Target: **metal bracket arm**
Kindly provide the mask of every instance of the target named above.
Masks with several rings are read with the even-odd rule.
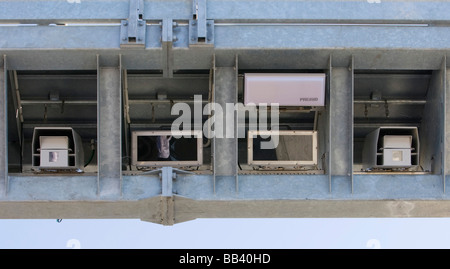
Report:
[[[176,179],[176,175],[177,173],[184,174],[194,174],[194,173],[171,167],[163,167],[161,168],[145,172],[142,174],[154,174],[158,173],[160,178],[162,182],[162,193],[161,195],[165,197],[169,197],[173,196],[173,180]]]
[[[121,21],[120,38],[120,47],[123,48],[145,48],[146,22],[143,18],[144,6],[144,0],[130,0],[129,19]]]
[[[189,22],[189,46],[214,46],[214,20],[206,20],[206,0],[193,0],[193,18]]]

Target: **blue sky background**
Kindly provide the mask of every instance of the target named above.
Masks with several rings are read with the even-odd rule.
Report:
[[[174,248],[191,249],[338,249],[368,249],[372,248],[393,249],[424,249],[434,248],[445,249],[450,248],[450,219],[444,218],[424,219],[426,218],[368,219],[342,219],[199,219],[170,226],[165,226],[133,219],[109,220],[84,220],[64,219],[59,224],[55,219],[37,220],[0,220],[0,249],[68,249],[72,248],[91,249],[170,249]]]

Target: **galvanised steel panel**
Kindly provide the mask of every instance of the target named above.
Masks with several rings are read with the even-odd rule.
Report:
[[[265,21],[269,20],[326,22],[331,21],[354,21],[365,22],[370,21],[381,22],[392,21],[396,22],[425,21],[441,22],[450,19],[450,15],[446,12],[450,7],[450,3],[443,1],[384,1],[377,3],[365,0],[351,1],[347,0],[341,1],[309,1],[299,0],[289,1],[285,0],[281,1],[223,0],[208,0],[207,5],[207,19],[249,21]],[[113,0],[109,1],[93,0],[77,0],[55,1],[46,0],[36,1],[16,1],[10,0],[0,2],[0,10],[5,11],[0,14],[0,20],[33,21],[37,20],[60,21],[88,21],[120,19],[128,18],[129,0]],[[191,19],[193,14],[192,1],[186,0],[146,0],[143,20],[156,20],[166,18],[181,20]]]
[[[297,49],[362,49],[366,48],[379,49],[449,49],[450,27],[418,26],[414,27],[362,26],[296,26],[270,24],[262,26],[248,25],[236,25],[222,26],[220,24],[215,26],[215,41],[214,48],[219,49],[274,49],[278,50]],[[120,45],[120,25],[107,26],[97,25],[95,26],[36,26],[0,27],[0,35],[15,38],[1,39],[0,44],[0,50],[35,49],[118,49]],[[161,48],[161,30],[159,26],[151,25],[147,27],[146,49]],[[186,31],[180,31],[177,37],[180,41],[173,46],[180,48],[187,48],[187,42],[181,40],[188,40]]]
[[[333,200],[361,201],[368,200],[450,200],[450,193],[443,191],[442,176],[426,174],[414,175],[402,174],[376,175],[354,174],[353,193],[351,183],[346,176],[333,176],[332,191],[329,191],[328,175],[239,175],[239,190],[236,190],[234,177],[224,178],[216,182],[216,192],[213,191],[213,175],[208,174],[198,175],[193,174],[187,175],[177,173],[177,178],[173,182],[173,190],[175,194],[194,200],[213,201],[220,201],[281,200],[285,199],[294,200],[318,200],[322,201]],[[139,174],[135,172],[123,176],[123,193],[121,199],[109,199],[109,194],[96,192],[97,176],[91,172],[83,175],[52,175],[10,174],[10,179],[8,195],[1,198],[1,202],[10,201],[72,201],[70,202],[109,200],[118,201],[124,199],[128,201],[135,201],[160,196],[162,189],[161,181],[157,174]]]
[[[17,1],[0,1],[0,20],[9,20],[15,22],[32,23],[38,20],[46,21],[48,23],[55,23],[60,21],[64,22],[69,21],[108,21],[112,19],[121,19],[128,18],[129,0],[114,0],[110,1],[94,0],[72,0],[54,1],[50,0],[36,1],[29,1],[25,0]]]
[[[396,50],[371,48],[361,49],[304,49],[299,48],[290,50],[270,49],[262,49],[258,50],[248,49],[226,49],[222,50],[202,49],[189,50],[185,49],[173,49],[173,70],[207,70],[211,69],[213,54],[217,57],[234,59],[235,55],[239,55],[241,69],[326,69],[328,60],[331,54],[337,66],[345,66],[353,55],[356,69],[425,70],[439,69],[443,58],[446,54],[445,50]],[[0,54],[8,54],[8,65],[11,70],[96,70],[96,56],[100,54],[107,57],[122,55],[123,66],[130,70],[162,70],[164,65],[162,63],[163,58],[161,49],[142,50],[118,50],[114,49],[106,50],[97,49],[81,50],[61,50],[53,49],[31,50],[4,50],[0,49]]]
[[[254,24],[243,25],[237,24],[225,25],[215,24],[215,48],[220,49],[240,49],[244,48],[263,49],[292,49],[296,48],[309,49],[313,48],[320,49],[343,49],[341,48],[352,49],[370,48],[379,49],[383,48],[396,49],[448,49],[450,37],[446,36],[450,31],[449,27],[417,26],[399,26],[395,27],[385,26],[347,26],[343,25],[329,26],[305,25],[267,24],[260,25]]]
[[[309,1],[297,0],[293,1],[287,0],[277,1],[263,0],[265,1],[242,0],[208,0],[208,19],[238,21],[266,21],[270,20],[285,21],[309,21],[313,22],[354,21],[365,22],[370,21],[381,22],[392,21],[396,22],[425,21],[437,21],[450,20],[450,15],[446,12],[450,7],[450,3],[445,1],[381,1],[377,4],[367,0],[347,1],[335,1],[331,0],[325,1]]]

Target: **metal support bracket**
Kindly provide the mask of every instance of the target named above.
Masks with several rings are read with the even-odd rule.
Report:
[[[187,171],[171,167],[163,167],[157,169],[144,172],[143,174],[154,174],[158,173],[160,178],[162,182],[162,191],[161,195],[164,197],[172,197],[173,195],[173,180],[175,180],[177,176],[177,173],[182,174],[194,174],[194,173]]]
[[[121,21],[120,38],[120,48],[145,48],[146,22],[143,18],[144,6],[144,0],[130,0],[129,19]]]
[[[206,20],[206,0],[193,0],[193,18],[189,22],[189,46],[214,46],[214,20]]]

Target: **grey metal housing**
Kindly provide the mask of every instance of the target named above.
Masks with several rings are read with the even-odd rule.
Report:
[[[70,127],[37,127],[33,129],[32,145],[31,149],[32,151],[32,168],[38,172],[47,170],[54,171],[61,170],[65,171],[82,172],[84,169],[84,151],[81,138],[77,132]],[[49,136],[63,135],[68,137],[69,143],[68,161],[68,165],[64,167],[42,167],[40,164],[40,150],[42,150],[39,143],[40,137],[45,135]]]

